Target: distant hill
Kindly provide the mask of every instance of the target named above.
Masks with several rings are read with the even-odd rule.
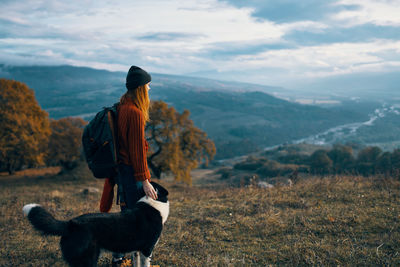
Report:
[[[232,157],[252,152],[265,147],[282,143],[316,134],[334,126],[367,119],[367,114],[361,114],[355,111],[339,109],[327,109],[319,107],[293,103],[271,96],[273,92],[286,89],[281,88],[239,83],[218,81],[214,80],[152,73],[153,79],[151,86],[150,95],[153,100],[162,100],[175,107],[180,111],[187,108],[191,113],[191,117],[197,126],[206,131],[216,144],[217,148],[217,158],[223,158]],[[120,72],[112,72],[82,67],[62,66],[41,66],[21,67],[0,65],[0,77],[18,80],[25,83],[36,92],[36,97],[43,108],[48,111],[51,118],[59,118],[67,116],[78,116],[88,119],[103,107],[118,101],[120,96],[126,91],[124,86],[126,73]]]
[[[296,86],[310,93],[319,93],[323,87],[325,92],[329,92],[331,95],[343,97],[359,97],[370,100],[380,100],[392,103],[398,103],[400,99],[400,71],[395,72],[377,72],[355,73],[330,76],[316,79],[307,83],[300,83]]]

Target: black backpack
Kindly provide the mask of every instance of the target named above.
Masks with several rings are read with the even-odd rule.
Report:
[[[82,139],[84,154],[90,170],[91,170],[95,178],[114,178],[117,174],[117,166],[118,156],[117,147],[118,147],[116,127],[118,102],[111,107],[104,107],[102,111],[98,112],[95,116],[84,129]]]

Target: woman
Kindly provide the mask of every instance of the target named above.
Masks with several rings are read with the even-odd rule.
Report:
[[[157,199],[157,194],[150,182],[150,173],[147,164],[147,155],[148,145],[145,136],[145,124],[149,119],[149,109],[150,101],[148,93],[151,76],[144,70],[136,66],[132,66],[127,75],[126,82],[127,92],[121,97],[118,109],[117,125],[119,161],[118,169],[119,173],[117,178],[118,182],[120,195],[120,206],[122,211],[133,207],[140,198],[140,191],[144,189],[145,195],[151,198]],[[104,186],[100,207],[101,212],[108,212],[111,208],[112,204],[114,183],[113,179],[106,179]],[[113,254],[113,266],[117,266],[121,263],[123,255]]]
[[[151,76],[144,70],[136,66],[132,66],[127,75],[126,82],[127,92],[121,98],[118,110],[117,126],[119,149],[119,160],[121,163],[119,166],[119,182],[123,188],[123,197],[126,207],[121,202],[121,209],[133,207],[140,197],[139,192],[142,188],[147,196],[156,199],[157,195],[153,187],[150,183],[150,173],[147,164],[147,156],[148,145],[145,136],[145,124],[149,119],[149,109],[150,101],[148,93]]]

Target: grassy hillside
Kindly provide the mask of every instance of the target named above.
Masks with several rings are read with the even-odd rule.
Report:
[[[154,252],[153,263],[162,266],[253,266],[280,265],[294,266],[305,265],[353,266],[358,265],[390,265],[395,266],[400,264],[400,210],[399,206],[400,182],[391,180],[369,179],[355,177],[311,178],[300,182],[292,187],[282,186],[270,189],[246,188],[229,188],[220,184],[208,184],[200,176],[195,179],[195,186],[190,188],[170,181],[161,181],[170,191],[171,212],[160,241]],[[33,202],[42,204],[58,218],[67,219],[84,213],[97,211],[100,196],[101,182],[90,177],[84,168],[73,174],[54,176],[31,177],[26,173],[21,177],[0,177],[0,194],[1,200],[0,215],[0,266],[65,266],[58,247],[59,237],[43,237],[33,231],[26,218],[22,216],[21,208],[25,204]],[[108,266],[111,254],[103,254],[98,266]],[[204,172],[208,178],[211,172]],[[88,189],[89,193],[83,193],[84,189]]]

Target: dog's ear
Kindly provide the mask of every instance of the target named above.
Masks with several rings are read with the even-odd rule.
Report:
[[[166,196],[169,194],[168,190],[167,190],[163,187],[162,186],[155,182],[151,182],[151,183],[157,192],[157,194],[161,195]]]

